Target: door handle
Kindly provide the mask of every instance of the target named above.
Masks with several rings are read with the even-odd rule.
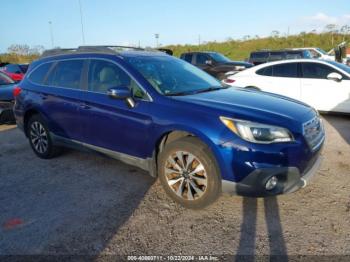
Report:
[[[80,108],[83,109],[87,110],[91,108],[90,106],[84,103],[82,104],[80,104]]]

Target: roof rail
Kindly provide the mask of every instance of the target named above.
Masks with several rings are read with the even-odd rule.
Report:
[[[83,53],[96,52],[100,53],[113,54],[117,54],[124,49],[129,49],[142,51],[146,49],[138,47],[125,46],[113,45],[108,46],[106,45],[101,46],[95,45],[97,46],[80,46],[77,48],[57,48],[49,50],[44,51],[40,58],[42,58],[51,56],[68,54]]]

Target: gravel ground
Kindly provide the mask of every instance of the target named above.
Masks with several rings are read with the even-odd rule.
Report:
[[[138,169],[99,155],[70,151],[53,160],[40,160],[32,152],[23,134],[13,126],[0,126],[0,254],[88,254],[98,258],[108,254],[131,255],[219,255],[228,254],[253,255],[350,255],[350,118],[331,116],[326,116],[327,141],[323,153],[325,159],[318,173],[306,188],[290,195],[260,199],[225,196],[220,197],[218,201],[204,210],[197,211],[187,210],[172,202],[165,194],[158,181]]]

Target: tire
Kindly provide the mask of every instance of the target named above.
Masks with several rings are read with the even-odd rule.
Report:
[[[31,147],[34,152],[39,158],[46,159],[50,159],[60,154],[61,152],[61,148],[54,145],[48,128],[43,118],[39,115],[33,115],[29,120],[26,127],[26,131]]]
[[[221,178],[216,161],[209,148],[197,138],[191,137],[186,137],[172,142],[165,146],[164,150],[160,154],[158,158],[158,172],[160,181],[164,189],[169,196],[178,203],[187,208],[196,209],[201,209],[211,204],[217,199],[221,192]],[[196,174],[193,172],[197,170]]]

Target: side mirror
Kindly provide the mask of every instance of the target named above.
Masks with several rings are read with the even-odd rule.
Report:
[[[342,75],[338,74],[340,73],[333,72],[331,73],[327,76],[327,77],[328,80],[332,80],[337,82],[341,82],[342,80]]]
[[[205,63],[207,65],[212,66],[213,64],[212,60],[206,60]]]
[[[125,86],[118,86],[120,87],[110,88],[107,92],[107,94],[110,98],[122,100],[126,100],[127,103],[130,108],[136,107],[135,106],[135,102],[132,96],[131,90],[127,87]]]

